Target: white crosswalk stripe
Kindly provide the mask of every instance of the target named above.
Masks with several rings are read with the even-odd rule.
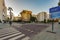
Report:
[[[5,28],[0,30],[0,40],[20,40],[18,39],[23,40],[29,40],[31,38],[29,37],[28,37],[24,34],[21,32],[16,30],[16,29],[9,27],[11,28]]]
[[[30,38],[26,36],[26,35],[21,33],[20,31],[19,33],[17,33],[4,37],[0,38],[0,40],[5,40],[3,39],[7,40],[6,39],[11,40],[15,40],[19,38],[23,37],[25,38],[20,39],[23,40],[29,40]],[[16,36],[17,35],[19,36]],[[24,37],[24,36],[25,36],[26,37]],[[11,37],[13,38],[10,38]],[[8,39],[8,38],[9,38],[10,39]]]
[[[5,35],[0,35],[0,37],[1,37],[12,34],[18,33],[20,32],[11,32],[13,33],[3,34]]]
[[[22,32],[18,33],[8,36],[1,38],[0,39],[1,40],[11,37],[17,35],[22,34],[20,33]]]
[[[8,27],[10,28],[5,28],[0,30],[0,36],[7,34],[10,34],[16,32],[16,33],[20,31],[15,30],[17,29],[12,28]]]
[[[21,37],[25,36],[25,34],[21,34],[23,35],[20,35],[16,37],[9,39],[10,40],[15,40]]]

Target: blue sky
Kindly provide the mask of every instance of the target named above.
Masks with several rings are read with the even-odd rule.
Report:
[[[59,0],[5,0],[6,6],[8,7],[12,7],[13,8],[13,12],[16,17],[22,10],[28,10],[32,11],[33,14],[38,14],[40,12],[44,11],[48,13],[49,12],[49,8],[54,7],[59,5],[57,4]]]

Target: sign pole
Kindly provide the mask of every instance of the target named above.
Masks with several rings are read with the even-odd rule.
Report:
[[[52,32],[50,32],[56,34],[56,32],[54,32],[54,18],[52,21]]]
[[[52,33],[54,29],[54,18],[52,21]]]

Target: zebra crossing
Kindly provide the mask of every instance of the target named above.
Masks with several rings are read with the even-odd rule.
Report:
[[[13,28],[5,28],[6,29],[0,30],[1,33],[0,33],[0,40],[29,40],[31,38],[22,33],[22,32],[20,32]],[[5,32],[4,31],[5,31]],[[4,33],[3,32],[4,32]]]

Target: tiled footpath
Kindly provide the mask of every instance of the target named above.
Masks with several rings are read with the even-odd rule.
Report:
[[[41,32],[37,35],[36,35],[32,38],[30,39],[33,40],[60,40],[60,24],[56,23],[54,23],[54,30],[53,31],[57,33],[46,32],[49,31],[53,30],[52,29],[52,25],[49,26],[51,27],[49,27],[45,30]]]

